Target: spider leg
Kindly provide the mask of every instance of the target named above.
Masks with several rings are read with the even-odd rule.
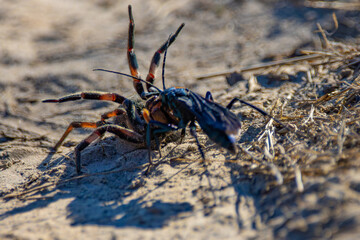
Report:
[[[61,97],[57,99],[47,99],[42,102],[49,102],[60,103],[69,101],[73,101],[81,99],[98,100],[102,100],[115,102],[124,105],[129,121],[129,125],[131,125],[131,129],[135,130],[140,129],[144,124],[144,121],[140,118],[139,114],[136,110],[136,106],[135,102],[120,95],[116,93],[99,92],[95,91],[90,91],[88,92],[81,92],[68,95]],[[110,112],[103,114],[101,118],[102,120],[118,115],[125,114],[124,110],[120,109],[117,109]],[[136,127],[139,126],[139,128]]]
[[[135,78],[140,78],[140,74],[138,71],[138,65],[136,55],[134,49],[134,41],[135,43],[134,37],[135,27],[134,18],[133,18],[131,5],[128,6],[129,18],[129,23],[128,42],[127,55],[129,67],[132,76],[137,77]],[[138,94],[142,99],[147,99],[143,96],[144,92],[144,89],[142,83],[137,79],[133,78],[133,84],[135,89]]]
[[[151,61],[148,74],[146,80],[148,82],[152,84],[154,82],[156,70],[159,66],[161,56],[167,49],[175,40],[178,35],[184,26],[186,24],[182,23],[177,30],[175,34],[170,37],[170,39],[163,43],[159,49],[155,52]],[[150,92],[151,85],[147,84],[147,90]]]
[[[74,101],[82,99],[97,100],[114,101],[112,102],[123,103],[126,99],[126,98],[116,93],[112,93],[95,91],[89,91],[87,92],[80,92],[64,96],[57,99],[48,99],[41,101],[44,102],[49,102],[60,103],[70,101]]]
[[[112,111],[107,112],[101,115],[101,121],[106,121],[104,120],[108,119],[112,117],[119,116],[126,114],[126,111],[123,109],[118,108]]]
[[[129,103],[127,103],[127,99],[124,104],[125,105],[125,109],[119,108],[101,115],[101,121],[104,121],[109,118],[117,116],[124,116],[123,120],[125,120],[124,124],[125,123],[126,127],[136,132],[140,133],[144,133],[146,124],[144,120],[139,115],[133,102],[129,100]]]
[[[180,139],[179,143],[181,144],[182,143],[184,138],[185,138],[186,130],[184,127],[181,132]]]
[[[97,128],[105,124],[105,122],[101,122],[102,121],[98,122],[74,122],[70,123],[68,127],[60,139],[56,144],[54,147],[54,148],[55,153],[60,146],[61,146],[65,139],[71,131],[75,128]]]
[[[101,136],[106,132],[108,132],[112,133],[120,138],[133,143],[142,143],[144,142],[143,135],[140,134],[132,130],[116,125],[111,124],[107,124],[97,128],[94,132],[77,145],[74,152],[74,156],[75,160],[77,173],[80,174],[81,170],[81,151],[84,149],[91,143],[97,139]]]

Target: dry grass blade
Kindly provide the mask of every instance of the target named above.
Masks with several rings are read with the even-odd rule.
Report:
[[[314,105],[311,105],[311,109],[308,117],[304,122],[302,125],[306,125],[309,121],[312,122],[314,122],[314,109],[315,111]]]
[[[298,165],[296,165],[294,166],[295,176],[295,180],[298,191],[299,192],[303,192],[304,190],[304,185],[302,179],[302,177],[300,169]]]
[[[342,154],[343,150],[343,143],[344,145],[346,135],[345,134],[345,121],[342,121],[340,127],[339,132],[337,137],[338,149],[338,156],[340,156]]]
[[[275,177],[278,185],[282,185],[284,181],[283,175],[281,173],[278,167],[273,163],[266,163],[266,164],[271,170],[271,171]]]

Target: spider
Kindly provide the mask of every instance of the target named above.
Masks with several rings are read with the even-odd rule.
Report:
[[[72,130],[76,128],[90,128],[95,129],[90,135],[79,143],[75,148],[74,154],[77,173],[81,174],[81,152],[90,144],[105,134],[105,132],[109,132],[129,142],[140,144],[146,144],[146,134],[148,122],[152,120],[165,124],[178,125],[179,119],[173,115],[172,111],[165,106],[161,104],[161,99],[156,96],[158,92],[153,86],[156,71],[159,66],[161,56],[174,41],[184,26],[184,23],[181,24],[174,35],[170,36],[168,40],[155,52],[151,61],[148,74],[146,80],[146,85],[147,91],[144,90],[138,70],[138,65],[134,49],[134,37],[135,25],[131,5],[128,6],[129,22],[130,20],[128,37],[127,56],[129,67],[133,81],[133,85],[137,93],[145,102],[145,104],[139,104],[134,101],[124,97],[116,93],[92,91],[80,92],[64,96],[57,99],[47,99],[42,101],[48,103],[59,103],[83,99],[113,101],[120,104],[119,108],[101,115],[101,120],[97,122],[71,122],[68,127],[60,139],[54,147],[55,152],[61,146],[65,139]],[[126,122],[125,127],[115,123],[107,123],[107,119],[118,116],[126,118]],[[160,146],[158,136],[155,136],[156,145],[160,151]],[[153,164],[149,156],[149,167]],[[183,138],[185,133],[183,130],[181,137]]]

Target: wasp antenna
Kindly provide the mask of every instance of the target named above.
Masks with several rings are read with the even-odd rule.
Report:
[[[100,71],[105,72],[112,73],[128,77],[129,78],[135,79],[147,84],[151,85],[153,87],[160,92],[161,92],[163,91],[154,85],[140,78],[133,76],[131,76],[131,75],[120,72],[104,69],[93,69],[93,71]]]
[[[129,19],[132,23],[134,21],[132,13],[132,7],[133,6],[129,5],[128,6]]]
[[[230,110],[235,102],[237,101],[246,105],[256,110],[262,114],[262,115],[270,117],[272,119],[278,123],[283,127],[290,131],[292,131],[288,126],[278,119],[274,117],[273,116],[262,109],[251,104],[243,100],[238,98],[233,98],[229,104],[228,104],[226,108]],[[302,132],[296,131],[295,130],[295,134],[296,134],[302,137],[307,137],[301,133]]]
[[[278,123],[282,126],[289,130],[292,130],[279,120],[268,113],[262,109],[251,104],[243,100],[238,98],[234,98],[227,106],[226,108],[230,110],[235,102],[237,101],[246,105],[256,110],[262,114],[262,115],[270,117],[272,119]]]
[[[162,72],[162,78],[163,90],[167,89],[166,88],[165,85],[165,65],[166,59],[168,48],[172,35],[173,34],[170,34],[166,44],[166,49],[164,55],[163,61]]]

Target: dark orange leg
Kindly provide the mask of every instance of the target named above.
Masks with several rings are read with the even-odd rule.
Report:
[[[102,115],[101,116],[101,121],[104,121],[109,118],[117,116],[124,116],[124,120],[126,121],[126,127],[137,132],[141,132],[144,131],[144,122],[141,121],[135,112],[135,105],[133,108],[129,107],[128,107],[126,112],[124,109],[117,109],[106,113]]]
[[[104,122],[95,122],[97,123],[91,122],[72,122],[68,127],[60,139],[54,147],[54,150],[57,151],[57,149],[61,146],[65,139],[71,131],[75,128],[96,128],[101,126],[105,124]]]
[[[127,55],[129,67],[132,76],[137,77],[135,78],[140,78],[140,74],[138,71],[138,65],[135,52],[134,49],[134,41],[135,43],[134,37],[135,25],[132,13],[131,5],[128,6],[129,17],[129,21],[128,44]],[[135,89],[139,96],[145,99],[144,95],[143,97],[144,89],[142,83],[137,79],[133,78],[133,84]]]
[[[135,143],[144,143],[144,137],[140,134],[136,132],[126,128],[116,125],[111,124],[107,124],[97,128],[94,132],[81,142],[75,149],[74,155],[75,159],[77,173],[79,174],[81,170],[81,151],[84,149],[91,143],[97,139],[101,136],[106,132],[110,132],[127,141]]]
[[[87,92],[81,92],[68,95],[62,97],[57,99],[48,99],[41,101],[44,102],[51,102],[58,103],[70,101],[74,101],[82,99],[96,100],[100,100],[111,101],[116,102],[122,104],[126,99],[126,98],[118,94],[114,93],[100,92],[94,91],[91,91]]]
[[[153,84],[155,78],[156,70],[159,66],[161,56],[167,49],[175,40],[178,35],[184,26],[185,25],[184,23],[180,25],[175,34],[171,36],[169,40],[163,43],[161,47],[157,50],[153,56],[149,69],[149,72],[147,76],[146,81],[152,84]],[[150,89],[151,85],[147,84],[147,90],[150,91]]]
[[[120,108],[116,109],[112,111],[107,112],[101,115],[101,121],[103,121],[112,117],[118,116],[126,114],[126,111],[123,109],[118,109]]]

